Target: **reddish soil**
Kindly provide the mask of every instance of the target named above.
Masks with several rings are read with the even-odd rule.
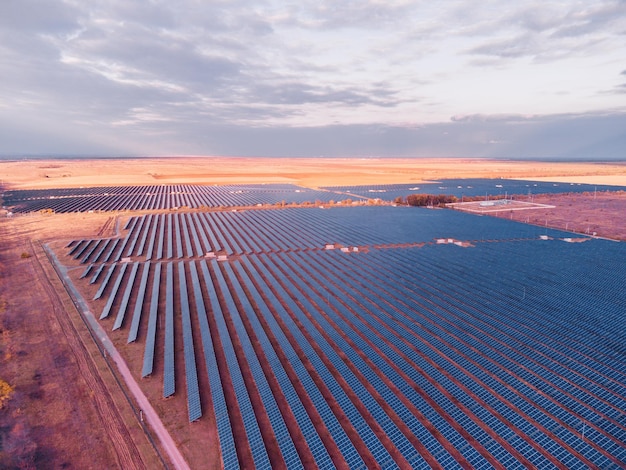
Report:
[[[618,240],[626,241],[626,190],[617,192],[577,193],[538,195],[533,196],[533,203],[552,205],[556,207],[513,211],[509,210],[488,214],[493,216],[509,218],[517,221],[569,231],[579,234],[585,234]]]
[[[189,424],[185,386],[185,369],[182,364],[176,368],[176,393],[167,399],[163,399],[163,328],[157,328],[157,334],[153,374],[142,379],[143,356],[148,320],[149,298],[145,297],[137,341],[132,343],[127,343],[128,331],[127,327],[112,331],[116,315],[112,314],[100,322],[119,352],[126,362],[131,372],[188,462],[203,462],[203,469],[220,469],[219,460],[214,458],[219,445],[212,405],[208,396],[202,396],[203,418],[193,423]],[[68,274],[75,286],[77,286],[92,312],[98,319],[107,301],[107,295],[97,300],[92,300],[101,283],[89,284],[90,275],[85,279],[79,279],[87,265],[81,264],[68,255],[69,251],[66,246],[73,238],[66,238],[50,243],[62,264],[69,267]],[[210,390],[209,380],[203,362],[197,362],[200,389]],[[177,329],[175,343],[175,356],[180,358],[184,356],[182,331]],[[138,289],[134,289],[124,321],[124,325],[130,325]],[[160,304],[165,305],[165,275],[161,280],[159,300]],[[202,344],[197,327],[193,330],[199,334],[193,338],[198,348]],[[120,220],[120,230],[129,218],[122,216]],[[148,277],[148,285],[152,287],[153,273]],[[142,268],[140,268],[135,281],[138,284]],[[197,318],[193,308],[192,319]],[[233,392],[226,395],[234,397]],[[108,223],[109,228],[115,224]],[[189,306],[194,308],[193,301]],[[202,446],[196,445],[202,441]]]
[[[94,349],[90,337],[72,305],[38,245],[30,242],[27,231],[2,223],[0,227],[2,276],[0,284],[2,343],[0,353],[2,357],[1,377],[14,387],[14,392],[0,415],[0,468],[152,468],[158,461],[136,429],[131,429],[133,418],[120,390],[111,384],[115,383],[102,359]]]

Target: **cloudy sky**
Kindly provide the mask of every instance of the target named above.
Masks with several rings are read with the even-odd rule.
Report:
[[[66,154],[111,155],[180,154],[270,156],[468,156],[510,158],[626,158],[626,0],[521,0],[441,0],[252,0],[1,0],[0,5],[0,154]]]

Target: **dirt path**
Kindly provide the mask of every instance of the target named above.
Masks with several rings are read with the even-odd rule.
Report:
[[[0,311],[0,325],[2,332],[0,375],[14,387],[14,392],[0,415],[0,468],[147,468],[155,459],[151,457],[144,458],[135,443],[137,437],[122,419],[112,396],[103,380],[101,363],[93,359],[68,315],[61,290],[50,279],[41,260],[42,253],[30,243],[28,234],[3,221],[0,227],[0,297],[3,307]],[[149,455],[150,447],[142,446],[143,455]]]
[[[87,321],[92,332],[97,337],[109,358],[113,360],[126,385],[133,396],[141,411],[141,419],[145,420],[151,427],[151,431],[155,434],[174,467],[180,470],[187,470],[189,467],[169,433],[164,426],[155,410],[151,405],[132,375],[125,362],[119,353],[87,306],[83,298],[73,286],[63,267],[58,261],[51,250],[46,249],[46,253],[55,266],[56,273],[63,277],[63,281],[69,292]],[[144,468],[142,467],[129,467],[122,464],[122,468]]]
[[[73,323],[65,313],[65,307],[59,296],[63,291],[55,280],[55,276],[46,265],[47,260],[42,255],[41,249],[31,242],[32,251],[35,255],[32,260],[45,275],[41,277],[45,291],[55,305],[53,312],[75,356],[81,374],[88,386],[93,392],[93,402],[102,421],[102,431],[105,432],[115,451],[120,468],[131,468],[138,469],[147,468],[124,422],[107,387],[102,379],[98,368]]]

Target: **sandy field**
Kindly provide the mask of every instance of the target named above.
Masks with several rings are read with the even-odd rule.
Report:
[[[626,185],[626,164],[612,163],[586,163],[515,161],[472,159],[365,159],[331,158],[315,159],[195,157],[163,157],[124,160],[118,159],[72,160],[36,160],[0,161],[0,184],[17,189],[120,185],[146,185],[179,183],[194,184],[292,183],[312,188],[326,186],[413,183],[451,178],[511,178],[598,184]]]

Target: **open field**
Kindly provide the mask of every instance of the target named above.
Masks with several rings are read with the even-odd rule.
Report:
[[[626,185],[626,166],[614,163],[565,163],[468,159],[339,159],[335,158],[315,159],[188,157],[173,158],[147,158],[127,160],[108,159],[94,160],[52,160],[0,161],[0,179],[11,188],[31,188],[171,184],[177,183],[194,184],[291,183],[313,188],[327,186],[410,183],[455,178],[516,178],[529,179],[546,178],[553,181],[568,181],[572,179],[589,183]]]
[[[601,192],[593,193],[570,193],[554,195],[544,194],[532,197],[533,203],[548,206],[534,210],[515,211],[505,207],[500,211],[489,214],[525,223],[562,229],[582,234],[595,235],[626,242],[626,191],[605,193]]]
[[[91,234],[90,221],[70,216],[62,223],[37,218],[25,218],[12,224],[0,223],[0,325],[2,336],[0,378],[9,382],[15,390],[0,414],[1,443],[0,468],[153,468],[161,462],[147,441],[120,389],[58,278],[36,240],[82,232]]]
[[[624,193],[592,194],[532,195],[532,202],[551,207],[499,212],[500,220],[436,210],[383,207],[273,208],[262,210],[163,210],[23,215],[0,219],[1,246],[0,311],[5,359],[0,377],[16,387],[0,426],[3,442],[27,442],[25,458],[54,467],[90,468],[82,448],[89,445],[93,468],[157,468],[161,463],[96,347],[69,326],[81,320],[68,297],[59,301],[60,284],[37,242],[50,245],[95,316],[110,311],[100,322],[192,467],[220,468],[223,456],[247,468],[267,461],[276,469],[298,461],[307,466],[330,460],[339,468],[396,461],[401,467],[443,464],[508,466],[505,462],[539,466],[564,463],[545,449],[557,445],[575,466],[621,466],[626,460],[626,420],[618,391],[625,384],[622,317],[616,316],[623,299],[622,244],[587,238],[580,244],[562,243],[573,231],[626,240]],[[220,159],[134,160],[0,162],[0,178],[5,189],[124,185],[292,183],[308,187],[408,183],[463,177],[508,177],[596,184],[626,184],[626,165],[493,162],[478,160]],[[214,353],[211,359],[200,304],[206,309]],[[190,388],[190,357],[194,357],[198,389]],[[264,450],[246,444],[255,432]],[[571,264],[581,276],[560,270],[562,263]],[[85,436],[82,441],[57,439],[67,434]],[[145,298],[137,291],[145,268]],[[124,292],[128,291],[128,308],[120,318]],[[227,414],[216,413],[221,395]],[[510,218],[531,224],[510,226]],[[229,426],[234,448],[227,447]],[[510,425],[521,420],[533,428]],[[16,356],[29,365],[17,368]],[[242,386],[233,370],[241,370]],[[134,327],[137,338],[127,342]]]

